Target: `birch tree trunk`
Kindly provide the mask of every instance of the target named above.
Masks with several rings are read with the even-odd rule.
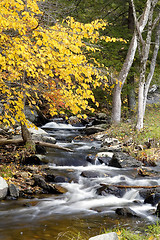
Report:
[[[112,122],[115,123],[119,123],[121,120],[121,109],[118,108],[121,108],[121,95],[122,89],[128,75],[130,69],[132,65],[137,47],[137,37],[136,32],[135,30],[128,50],[127,55],[122,68],[119,74],[118,79],[119,84],[116,84],[115,87],[113,94],[113,98],[112,115]],[[139,29],[141,33],[142,33],[148,21],[149,14],[151,6],[151,0],[147,0],[145,9],[144,10],[143,14],[140,19],[139,24]]]
[[[156,31],[155,41],[155,45],[153,54],[150,67],[150,71],[147,77],[146,84],[145,82],[144,95],[144,108],[143,110],[145,115],[145,113],[146,105],[148,92],[150,85],[150,84],[152,80],[155,69],[156,61],[159,49],[160,43],[160,20]]]
[[[141,57],[140,72],[139,86],[138,101],[138,106],[137,123],[136,128],[137,130],[141,130],[143,128],[143,124],[145,109],[145,88],[146,81],[145,79],[146,71],[146,67],[149,55],[150,47],[151,43],[151,39],[153,30],[152,23],[153,25],[153,14],[156,3],[157,5],[158,0],[156,0],[152,2],[152,4],[151,9],[149,14],[148,27],[146,41],[142,41],[142,50],[141,54],[142,58]],[[138,26],[137,27],[138,29]],[[140,39],[140,36],[139,37]]]

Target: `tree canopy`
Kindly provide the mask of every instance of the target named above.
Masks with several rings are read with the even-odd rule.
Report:
[[[106,22],[102,20],[96,20],[90,23],[83,24],[75,21],[72,17],[68,17],[63,23],[56,22],[53,26],[45,26],[41,24],[41,20],[43,13],[39,8],[36,0],[26,0],[25,2],[21,0],[1,0],[0,5],[0,84],[1,102],[4,115],[0,115],[0,121],[9,125],[15,123],[15,120],[22,123],[26,122],[24,111],[25,102],[31,106],[38,106],[42,97],[46,100],[49,106],[51,114],[63,113],[63,110],[66,109],[74,114],[79,114],[84,109],[94,110],[88,104],[88,99],[90,99],[96,104],[92,89],[103,84],[106,88],[107,84],[107,76],[101,72],[101,67],[94,58],[90,59],[86,58],[85,53],[89,51],[98,51],[96,44],[98,39],[108,42],[116,42],[115,38],[106,37],[100,36],[99,31],[107,26]]]

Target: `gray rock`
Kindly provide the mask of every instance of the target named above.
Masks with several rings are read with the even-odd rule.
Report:
[[[50,192],[50,188],[46,181],[44,179],[41,175],[36,174],[35,173],[34,178],[35,183],[33,184],[37,185],[48,192]]]
[[[97,159],[102,165],[104,162],[105,165],[109,165],[110,162],[113,156],[113,153],[111,152],[100,152],[96,154]]]
[[[160,195],[160,188],[155,188],[157,189],[152,188],[154,189],[140,189],[139,194],[142,198],[146,199],[153,194],[159,193]]]
[[[89,240],[118,240],[118,235],[114,232],[110,232],[112,233],[101,234],[103,235],[98,235],[94,237],[89,238]]]
[[[160,202],[160,193],[153,193],[151,194],[145,198],[144,203],[148,203],[154,206],[158,203]]]
[[[36,128],[32,127],[33,128],[28,128],[28,129],[31,134],[32,140],[36,141],[40,141],[44,142],[51,143],[55,144],[56,143],[56,139],[50,136],[47,132],[40,128]]]
[[[100,152],[95,155],[99,158],[100,157],[105,157],[112,158],[114,154],[111,152]]]
[[[25,106],[25,115],[27,119],[33,123],[36,122],[36,121],[38,117],[37,111],[34,109],[32,109],[28,106]],[[32,112],[30,111],[32,110]]]
[[[76,116],[71,116],[70,118],[69,116],[68,123],[74,126],[81,123],[80,119]]]
[[[9,184],[9,195],[13,198],[18,198],[19,196],[19,190],[17,186],[13,184]]]
[[[125,153],[121,152],[118,152],[114,153],[114,154],[109,164],[109,166],[120,168],[131,167],[138,167],[142,166],[142,162],[139,161]]]
[[[86,134],[90,135],[93,134],[104,131],[106,129],[104,128],[100,125],[95,126],[87,127],[85,130]]]
[[[132,210],[133,209],[128,208],[117,208],[116,210],[116,214],[123,216],[132,217],[140,217],[136,214],[137,213]]]
[[[105,196],[110,195],[110,194],[120,198],[121,196],[122,198],[125,193],[126,192],[125,189],[121,189],[114,186],[108,186],[104,184],[101,184],[101,187],[98,188],[96,192],[98,195]]]
[[[97,171],[83,171],[81,174],[82,177],[89,178],[105,177],[106,177],[106,174],[105,173],[101,173]]]
[[[45,135],[41,134],[33,134],[32,136],[32,140],[37,141],[49,143],[55,144],[56,143],[56,139],[46,134]]]
[[[107,119],[107,115],[104,113],[97,113],[97,118],[103,120]]]
[[[118,139],[114,138],[110,138],[106,137],[108,138],[104,138],[102,143],[101,145],[102,149],[100,150],[107,151],[120,151],[121,149],[121,144]]]
[[[108,138],[108,137],[104,139],[102,145],[102,146],[106,146],[110,147],[111,146],[115,146],[120,145],[120,143],[118,139],[114,138]]]
[[[1,177],[0,178],[0,200],[5,198],[7,195],[8,189],[8,185],[6,181]]]

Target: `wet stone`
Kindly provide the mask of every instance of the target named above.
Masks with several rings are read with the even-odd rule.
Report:
[[[106,174],[105,173],[101,173],[97,171],[84,171],[79,175],[86,178],[93,178],[102,177],[106,177]]]
[[[144,201],[144,203],[148,203],[154,206],[158,203],[160,202],[160,193],[155,193],[153,194],[152,194],[147,197],[146,198]]]
[[[142,166],[142,162],[139,161],[125,153],[121,152],[118,152],[114,153],[114,154],[109,164],[109,166],[120,168],[133,167],[138,167]]]
[[[129,208],[117,208],[116,210],[116,214],[123,216],[130,217],[140,217],[135,213],[137,212],[135,212]]]
[[[125,193],[126,192],[125,189],[121,189],[114,186],[108,186],[104,184],[99,188],[97,190],[97,194],[99,195],[106,196],[110,194],[120,198],[123,197],[123,196]]]

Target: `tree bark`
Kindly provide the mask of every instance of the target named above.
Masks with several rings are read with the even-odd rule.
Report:
[[[114,95],[113,100],[112,116],[112,122],[116,124],[117,123],[119,123],[121,119],[120,120],[121,112],[121,88],[119,84],[116,84],[114,88],[113,95]]]
[[[128,50],[127,55],[122,68],[119,74],[118,79],[118,83],[122,84],[121,85],[118,90],[116,89],[113,93],[113,100],[112,121],[115,123],[119,123],[121,119],[121,110],[119,109],[121,106],[121,92],[124,84],[128,75],[130,69],[132,65],[137,47],[137,35],[135,30]],[[146,6],[142,16],[141,17],[139,23],[139,27],[141,34],[143,31],[145,26],[146,26],[148,19],[151,6],[151,0],[147,0]],[[115,101],[114,99],[119,99],[119,101]],[[117,88],[116,84],[115,87],[116,88]],[[117,110],[117,114],[116,112]]]
[[[136,128],[138,131],[142,129],[143,128],[144,112],[144,108],[145,102],[144,104],[145,89],[145,85],[146,81],[145,79],[147,62],[148,60],[150,48],[151,42],[152,33],[153,29],[152,27],[153,21],[153,14],[156,3],[159,0],[155,0],[154,3],[152,3],[151,9],[149,15],[147,37],[145,43],[144,40],[140,43],[142,43],[142,50],[141,55],[142,57],[140,65],[140,72],[139,85],[138,104],[138,108],[137,123]],[[141,41],[141,39],[139,40]],[[138,29],[138,26],[137,27]],[[140,36],[139,37],[140,39]]]
[[[147,77],[146,84],[145,82],[144,95],[144,108],[143,110],[145,115],[145,113],[146,105],[148,92],[150,85],[150,84],[152,80],[155,69],[156,61],[159,49],[160,41],[160,20],[156,31],[155,44],[154,50],[152,58],[150,67],[150,71]]]
[[[62,147],[58,145],[44,142],[36,141],[34,141],[34,145],[35,144],[46,147],[52,148],[59,149],[64,151],[73,152],[73,150],[68,148]],[[4,138],[0,139],[0,146],[12,144],[18,145],[23,144],[25,143],[23,139],[22,138],[14,139],[4,139],[6,138],[2,139]]]

